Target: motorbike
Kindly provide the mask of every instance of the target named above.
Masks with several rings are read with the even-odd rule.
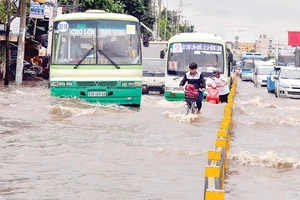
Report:
[[[34,65],[29,63],[25,61],[24,60],[23,67],[23,76],[26,77],[30,77],[34,78],[37,77],[37,76],[39,72],[39,67],[38,65]],[[12,68],[11,71],[11,75],[15,77],[16,73],[16,68]]]
[[[212,83],[213,84],[208,84],[208,88],[207,93],[206,102],[212,103],[214,104],[218,104],[220,103],[219,92],[218,88],[220,88],[220,84]]]

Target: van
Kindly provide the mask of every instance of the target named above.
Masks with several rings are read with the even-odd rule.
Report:
[[[258,87],[258,85],[263,86],[267,86],[267,78],[274,69],[274,65],[273,62],[263,61],[258,61],[254,63],[255,67],[254,66],[253,78],[253,82],[255,87]]]

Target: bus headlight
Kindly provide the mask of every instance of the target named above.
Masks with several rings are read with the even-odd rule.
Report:
[[[127,81],[129,82],[125,81],[127,82],[123,82],[122,81],[121,86],[126,87],[126,86],[130,87],[137,86],[142,86],[142,82],[140,81]]]
[[[51,82],[50,85],[53,87],[62,87],[69,86],[67,87],[73,86],[73,82],[58,81],[53,81],[55,82]]]

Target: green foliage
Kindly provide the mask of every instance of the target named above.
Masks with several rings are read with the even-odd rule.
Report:
[[[9,0],[0,0],[0,22],[2,23],[6,23],[7,19],[7,1]],[[11,8],[10,16],[14,16],[17,15],[17,6],[13,3],[11,3],[11,6],[10,10]]]
[[[78,3],[82,5],[82,8],[84,11],[90,9],[99,9],[104,10],[107,12],[121,13],[125,13],[133,16],[137,18],[149,27],[152,28],[155,21],[151,11],[151,0],[79,0]],[[73,4],[73,0],[61,0],[60,2],[63,4],[67,5],[71,5]],[[72,9],[69,9],[70,13]]]
[[[176,34],[177,24],[177,15],[176,13],[169,10],[166,12],[166,9],[164,9],[161,14],[160,32],[160,36],[164,41],[165,39],[167,40],[171,37]],[[180,24],[179,27],[179,31],[180,33],[185,32],[194,32],[194,25],[188,26],[190,25]],[[166,18],[166,14],[167,12],[167,20]],[[173,27],[173,32],[172,29],[172,25]],[[165,37],[166,34],[166,39]]]
[[[122,2],[125,6],[125,13],[133,16],[137,18],[146,25],[150,28],[153,28],[153,25],[155,21],[155,19],[152,13],[152,11],[151,0],[121,0]]]
[[[83,10],[93,9],[97,9],[104,10],[107,12],[124,12],[124,4],[119,0],[79,0],[78,3],[82,5]],[[68,5],[72,5],[73,4],[73,0],[61,0],[60,3]]]

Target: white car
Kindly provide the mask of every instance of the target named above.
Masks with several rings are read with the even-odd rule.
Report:
[[[281,69],[278,76],[275,76],[274,74],[273,78],[275,79],[275,89],[274,93],[276,97],[283,97],[296,98],[300,98],[300,68],[292,67],[283,67],[285,68],[281,68]]]

